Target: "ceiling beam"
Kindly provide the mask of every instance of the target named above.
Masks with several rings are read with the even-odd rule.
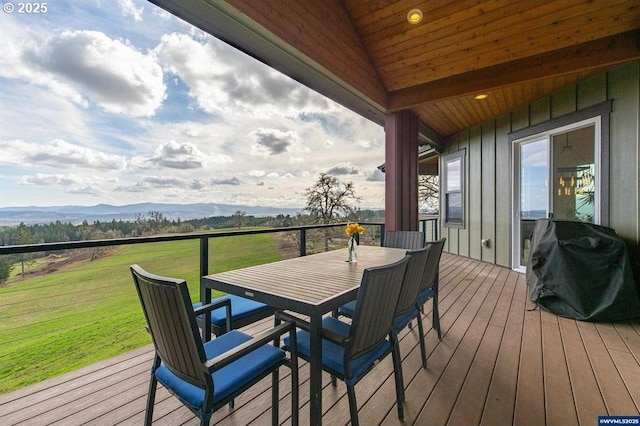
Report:
[[[640,55],[640,31],[634,30],[566,48],[466,73],[390,92],[388,98],[388,110],[392,112],[414,107],[421,104],[472,95],[540,79],[572,73],[597,69],[639,59]]]

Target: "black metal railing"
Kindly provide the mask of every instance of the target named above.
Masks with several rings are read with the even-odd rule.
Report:
[[[86,333],[88,329],[102,326],[98,323],[118,322],[118,344],[127,339],[127,329],[141,327],[137,320],[126,317],[125,310],[138,312],[137,302],[127,283],[129,261],[151,262],[155,258],[158,273],[176,274],[179,278],[186,278],[192,287],[192,294],[197,297],[198,277],[219,271],[220,265],[210,263],[211,259],[220,259],[226,254],[228,242],[218,238],[239,238],[264,234],[278,234],[278,256],[285,257],[303,256],[324,250],[345,247],[347,239],[344,230],[344,223],[260,229],[243,229],[228,231],[48,243],[7,246],[0,246],[0,255],[40,254],[45,264],[51,257],[65,257],[70,253],[83,254],[84,258],[91,257],[91,252],[122,246],[126,251],[128,246],[143,244],[146,250],[133,250],[134,254],[108,264],[87,262],[82,277],[54,265],[51,270],[41,273],[40,281],[46,281],[35,288],[21,284],[20,278],[13,278],[8,287],[0,289],[4,296],[0,298],[0,329],[9,346],[13,345],[19,351],[28,352],[29,340],[40,341],[58,340],[62,342],[83,340],[72,333]],[[383,223],[364,223],[366,237],[359,240],[362,245],[381,245],[385,227]],[[232,263],[242,267],[266,261],[255,253],[261,250],[260,246],[234,253]],[[420,226],[428,240],[437,239],[437,219],[420,220]],[[73,362],[73,348],[65,346],[65,353],[59,356],[69,358],[72,369],[81,368],[84,355],[78,349],[77,362]],[[182,246],[188,246],[188,252],[196,255],[178,260],[189,264],[177,265],[174,254]],[[19,371],[20,366],[13,365],[6,369],[9,376],[13,370]],[[200,248],[180,242],[192,239]],[[122,351],[131,350],[133,345],[122,345]],[[37,313],[48,311],[53,314],[41,317]],[[78,309],[83,312],[80,321],[76,319]],[[109,358],[118,354],[110,351],[105,357]],[[108,308],[96,304],[107,302]],[[0,383],[4,375],[0,371]],[[191,264],[190,258],[199,265]],[[94,362],[99,359],[93,358],[89,362]],[[30,283],[31,279],[22,282]]]
[[[300,249],[299,256],[307,255],[307,230],[344,227],[347,223],[337,223],[273,228],[225,231],[202,233],[198,233],[121,238],[47,243],[6,246],[0,246],[0,255],[23,254],[89,248],[108,247],[159,242],[190,240],[196,239],[200,240],[200,274],[205,276],[208,272],[208,239],[226,237],[295,231],[299,232]],[[429,218],[419,220],[419,229],[425,233],[425,241],[438,240],[438,218]],[[379,233],[374,234],[382,244],[385,227],[384,223],[366,223],[365,225],[379,227]]]

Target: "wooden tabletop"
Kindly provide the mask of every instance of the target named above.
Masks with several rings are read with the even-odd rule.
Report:
[[[302,313],[317,309],[333,309],[337,297],[342,302],[353,297],[359,287],[365,268],[386,265],[402,259],[406,253],[406,249],[386,248],[375,246],[358,246],[358,263],[350,263],[346,261],[348,256],[346,249],[335,250],[221,273],[209,275],[202,278],[202,284],[207,287],[250,298],[267,303],[282,309],[289,309]]]

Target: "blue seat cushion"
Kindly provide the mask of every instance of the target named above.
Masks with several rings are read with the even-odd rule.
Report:
[[[417,299],[417,306],[420,306],[424,305],[427,301],[435,296],[435,292],[432,287],[419,293]]]
[[[392,348],[390,342],[386,339],[381,342],[366,353],[351,361],[351,369],[353,376],[348,379],[345,374],[344,355],[344,348],[323,338],[322,345],[322,363],[324,367],[334,372],[344,380],[347,385],[353,385],[358,382],[362,375],[373,365],[375,361],[390,353]],[[346,337],[349,333],[350,325],[340,321],[332,317],[324,317],[322,323],[323,329],[327,329]],[[310,333],[304,330],[298,330],[297,334],[298,354],[304,358],[309,359],[311,355],[310,346]],[[290,347],[290,339],[287,337],[283,340],[285,347]]]
[[[338,308],[338,313],[348,317],[352,318],[354,314],[356,305],[356,300],[347,303],[343,305]]]
[[[231,395],[237,390],[265,372],[273,370],[278,363],[285,357],[284,351],[269,344],[265,345],[213,373],[213,379],[215,392],[214,397],[214,404]],[[187,405],[197,410],[202,409],[205,394],[204,390],[181,379],[170,371],[163,363],[155,372],[156,377],[158,381],[182,400]],[[251,336],[237,330],[233,330],[203,345],[204,346],[207,359],[211,359],[251,339]]]
[[[231,305],[231,317],[234,319],[240,319],[254,314],[260,311],[270,309],[269,305],[236,295],[227,295],[212,300],[212,303],[226,298],[230,299]],[[226,322],[226,308],[222,307],[211,311],[211,323],[217,326],[225,326]],[[202,306],[202,302],[198,302],[193,305],[194,309]]]
[[[419,317],[420,312],[417,308],[413,308],[404,314],[398,316],[394,318],[394,327],[397,333],[398,332],[408,325],[412,320]]]

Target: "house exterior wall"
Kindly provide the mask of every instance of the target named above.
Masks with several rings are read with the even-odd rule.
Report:
[[[612,111],[610,117],[610,129],[609,188],[603,188],[603,194],[609,196],[609,225],[626,241],[637,274],[640,263],[640,198],[638,194],[640,187],[640,60],[609,70],[506,114],[459,133],[448,139],[444,155],[464,149],[466,153],[465,194],[465,228],[454,228],[441,225],[440,234],[447,239],[445,251],[509,267],[512,262],[511,235],[512,219],[512,149],[509,134],[612,99]],[[481,239],[489,239],[490,243],[487,248],[481,244]]]

